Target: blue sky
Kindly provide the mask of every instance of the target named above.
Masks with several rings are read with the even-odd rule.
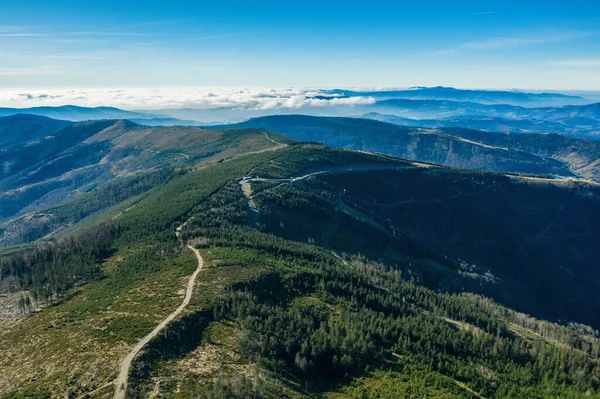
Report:
[[[416,85],[444,85],[457,87],[600,90],[600,1],[532,1],[390,1],[282,0],[278,1],[92,0],[24,0],[18,1],[4,0],[0,12],[0,88],[131,87],[219,86],[268,87],[404,87]]]

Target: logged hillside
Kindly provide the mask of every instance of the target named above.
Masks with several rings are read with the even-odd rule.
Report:
[[[112,181],[162,168],[186,168],[230,158],[246,152],[257,151],[274,145],[262,132],[255,130],[206,130],[190,127],[146,127],[122,120],[104,120],[70,124],[53,132],[51,136],[25,146],[6,147],[0,154],[0,164],[4,165],[0,172],[0,221],[51,207],[91,191]],[[13,137],[22,134],[17,125],[13,127]]]
[[[187,309],[135,357],[126,397],[267,397],[307,397],[556,398],[600,397],[598,374],[599,333],[581,324],[559,325],[519,313],[473,292],[508,300],[497,292],[505,291],[520,300],[551,295],[565,299],[578,290],[590,299],[588,314],[594,315],[597,276],[584,257],[595,253],[598,231],[592,221],[598,213],[598,188],[583,183],[518,180],[497,174],[456,170],[317,145],[294,143],[184,171],[157,186],[130,208],[109,210],[107,217],[92,221],[60,240],[33,248],[11,248],[1,259],[1,287],[10,286],[24,298],[21,303],[28,318],[0,323],[0,394],[10,398],[64,396],[112,397],[120,363],[128,351],[181,303],[182,291],[197,262],[185,244],[196,246],[205,260]],[[571,245],[571,252],[581,252],[575,265],[564,265],[561,251]],[[497,246],[513,251],[514,259],[498,258]],[[563,312],[567,309],[539,309],[535,312]],[[557,276],[565,287],[555,293]],[[524,273],[521,286],[514,273]]]
[[[312,141],[330,145],[366,151],[374,151],[408,159],[456,167],[504,172],[532,174],[546,174],[566,176],[579,176],[589,179],[598,179],[600,152],[597,142],[567,138],[557,135],[503,135],[496,137],[495,133],[467,131],[463,129],[429,129],[400,126],[367,119],[320,117],[297,115],[284,115],[251,119],[235,126],[262,128],[280,132],[302,141]]]

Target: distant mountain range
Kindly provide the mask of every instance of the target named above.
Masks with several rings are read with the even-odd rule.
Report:
[[[505,104],[483,104],[474,102],[442,100],[422,100],[390,99],[377,102],[373,107],[379,109],[388,109],[408,114],[412,113],[416,115],[428,117],[434,116],[435,118],[460,115],[476,115],[500,117],[516,119],[534,119],[566,122],[570,120],[577,119],[584,121],[600,119],[600,103],[571,106],[552,107],[530,108]]]
[[[432,127],[464,127],[496,132],[515,133],[555,133],[590,139],[600,139],[600,103],[592,103],[583,97],[552,93],[530,93],[503,91],[467,90],[438,87],[388,91],[367,91],[331,90],[318,95],[306,96],[307,105],[300,108],[302,114],[320,116],[359,116],[407,126]],[[131,111],[110,107],[99,107],[91,108],[68,105],[58,107],[0,108],[0,116],[20,114],[30,114],[72,121],[108,119],[128,119],[136,123],[148,126],[193,126],[239,122],[251,118],[272,115],[283,115],[300,112],[298,108],[287,108],[283,107],[272,109],[233,107],[164,109],[137,111]],[[373,97],[374,104],[340,105],[333,102],[324,104],[322,100],[355,97]],[[312,105],[310,99],[322,101]]]
[[[142,113],[127,111],[112,107],[85,107],[69,105],[55,107],[47,106],[27,108],[0,108],[0,116],[6,116],[18,114],[27,114],[44,116],[56,119],[61,119],[73,121],[78,121],[104,119],[118,119],[141,118],[148,118],[146,114]]]
[[[586,98],[579,96],[556,93],[534,93],[515,91],[483,90],[455,89],[457,88],[437,86],[439,87],[415,87],[410,89],[400,90],[362,91],[343,90],[337,89],[329,91],[329,94],[334,95],[351,97],[358,96],[369,96],[379,99],[410,99],[433,100],[443,100],[476,102],[484,104],[501,104],[545,106],[578,105],[591,103]]]
[[[373,113],[386,115],[386,117],[378,116],[374,119],[380,119],[395,123],[405,124],[406,120],[400,119],[394,121],[394,117],[414,119],[425,119],[424,126],[432,124],[431,120],[439,121],[442,126],[456,125],[474,127],[490,131],[521,132],[526,125],[535,133],[559,133],[594,139],[600,138],[600,103],[581,105],[554,107],[530,108],[505,104],[484,104],[472,102],[461,102],[445,100],[422,100],[390,99],[377,102],[370,107],[371,112],[366,114],[372,117]],[[451,122],[457,118],[458,122]]]
[[[500,117],[476,115],[465,115],[453,116],[436,119],[416,119],[375,112],[370,112],[359,116],[359,117],[377,120],[404,126],[432,128],[447,127],[461,127],[492,132],[507,133],[556,133],[574,137],[578,137],[588,139],[600,139],[600,122],[593,120],[580,120],[578,125],[574,119],[572,124],[556,121],[549,121],[537,119],[513,119]]]

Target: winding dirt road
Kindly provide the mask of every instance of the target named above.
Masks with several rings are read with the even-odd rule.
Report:
[[[198,250],[189,245],[187,246],[196,255],[198,262],[197,268],[190,278],[188,282],[184,299],[178,308],[170,314],[151,332],[136,344],[121,363],[120,373],[114,382],[115,386],[115,390],[114,399],[123,399],[126,397],[128,377],[132,362],[142,349],[154,338],[173,320],[187,307],[191,299],[196,279],[203,266],[203,260]]]

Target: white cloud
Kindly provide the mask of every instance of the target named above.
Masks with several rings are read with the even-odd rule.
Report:
[[[48,36],[47,34],[41,33],[30,33],[19,32],[15,33],[0,33],[0,37],[37,37]]]
[[[348,106],[373,104],[374,98],[361,96],[348,98],[336,96],[328,96],[325,90],[317,89],[279,88],[114,88],[102,88],[100,89],[0,89],[0,106],[19,107],[72,105],[87,106],[112,106],[128,109],[194,108],[198,109],[229,108],[252,110],[299,109],[306,107]]]

